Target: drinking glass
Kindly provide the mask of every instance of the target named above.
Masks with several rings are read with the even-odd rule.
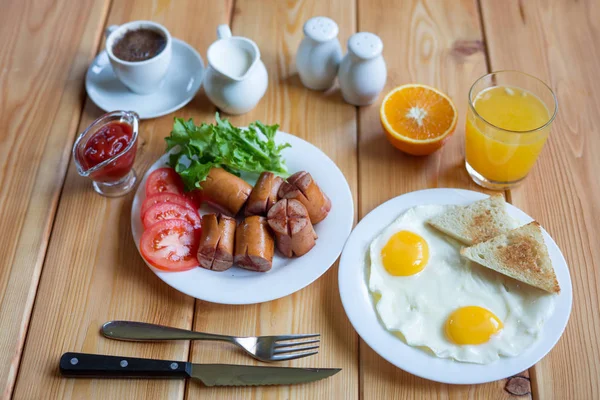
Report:
[[[522,181],[533,167],[547,139],[558,108],[557,100],[551,88],[540,80],[530,75],[516,71],[500,71],[488,74],[478,79],[471,88],[469,94],[469,107],[467,112],[465,141],[466,147],[466,169],[473,180],[478,184],[489,189],[502,190],[513,187]],[[488,107],[486,111],[487,119],[481,115],[482,109],[476,102],[487,101]],[[490,96],[497,96],[490,103]],[[535,121],[538,125],[530,126]],[[496,124],[489,122],[492,118]]]

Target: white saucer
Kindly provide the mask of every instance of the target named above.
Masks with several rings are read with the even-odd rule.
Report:
[[[200,88],[204,74],[204,63],[197,51],[188,44],[181,40],[173,38],[173,47],[172,60],[166,77],[158,91],[148,95],[135,94],[125,87],[115,76],[106,51],[102,51],[95,59],[88,69],[86,76],[86,90],[88,95],[98,107],[108,112],[119,110],[135,111],[143,119],[156,118],[170,113],[179,109],[187,104],[195,95]]]
[[[339,289],[343,305],[350,321],[360,336],[372,349],[389,362],[406,371],[423,378],[448,384],[476,384],[494,381],[515,375],[529,368],[545,356],[559,340],[567,324],[572,306],[572,288],[568,266],[560,250],[555,242],[542,227],[543,236],[562,291],[555,299],[555,311],[545,324],[540,338],[527,350],[515,357],[503,357],[492,363],[483,365],[457,362],[451,359],[443,359],[432,356],[420,349],[409,346],[384,328],[378,319],[367,284],[365,254],[372,240],[392,221],[409,208],[420,205],[431,204],[444,204],[465,205],[487,197],[485,194],[466,190],[439,188],[410,192],[392,199],[377,207],[361,220],[350,236],[344,247],[339,266]],[[511,204],[506,204],[509,215],[524,224],[533,220],[530,216]]]

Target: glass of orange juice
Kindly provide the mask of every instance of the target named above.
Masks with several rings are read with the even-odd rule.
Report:
[[[516,71],[500,71],[488,74],[478,79],[471,88],[469,94],[469,106],[466,123],[466,169],[473,180],[478,184],[490,189],[501,190],[513,187],[525,178],[535,163],[548,137],[552,123],[556,115],[558,107],[556,98],[552,90],[542,81],[530,75]]]

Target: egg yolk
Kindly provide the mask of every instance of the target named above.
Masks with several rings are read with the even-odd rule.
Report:
[[[429,258],[429,251],[427,242],[420,236],[412,232],[406,231],[399,231],[391,237],[381,251],[383,265],[387,272],[394,276],[408,276],[416,274],[425,268]]]
[[[445,328],[446,334],[453,343],[461,345],[476,345],[485,343],[489,340],[491,336],[503,329],[503,325],[499,318],[490,311],[484,308],[477,306],[467,306],[455,310],[446,321]]]

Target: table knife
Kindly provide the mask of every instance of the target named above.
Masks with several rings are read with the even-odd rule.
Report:
[[[342,369],[318,368],[293,368],[214,364],[197,364],[186,362],[149,359],[68,352],[63,354],[60,360],[60,370],[63,376],[81,378],[173,378],[178,379],[191,378],[199,380],[206,386],[245,386],[268,385],[283,385],[312,382],[332,376]]]

